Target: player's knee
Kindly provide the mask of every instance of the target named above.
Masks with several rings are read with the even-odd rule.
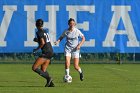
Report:
[[[41,69],[44,73],[46,70],[46,68],[41,67]]]
[[[35,71],[36,71],[37,67],[33,66],[32,65],[32,70]]]

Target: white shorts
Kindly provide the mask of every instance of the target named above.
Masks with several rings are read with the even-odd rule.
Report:
[[[67,56],[74,58],[79,58],[80,54],[79,56],[79,52],[75,52],[69,53],[71,52],[66,52],[64,53],[66,57]]]

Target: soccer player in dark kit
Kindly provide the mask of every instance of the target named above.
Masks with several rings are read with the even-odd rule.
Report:
[[[41,76],[47,80],[47,82],[45,86],[46,87],[54,87],[53,79],[50,77],[48,71],[46,70],[48,66],[53,55],[53,51],[52,46],[50,42],[50,40],[47,30],[44,30],[43,27],[43,21],[42,19],[38,19],[37,18],[36,23],[37,30],[36,35],[38,37],[34,38],[34,40],[36,43],[37,41],[39,46],[37,48],[33,49],[33,53],[36,53],[40,48],[42,52],[42,53],[36,60],[32,67],[32,70],[37,73]]]

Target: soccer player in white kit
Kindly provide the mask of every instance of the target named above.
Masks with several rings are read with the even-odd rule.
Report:
[[[83,81],[84,77],[83,75],[83,71],[81,69],[79,65],[79,56],[80,48],[84,42],[85,41],[85,37],[84,36],[81,32],[80,30],[75,27],[76,24],[74,19],[72,18],[71,17],[68,21],[69,28],[64,31],[63,33],[55,43],[56,44],[58,44],[65,36],[66,38],[66,42],[64,51],[65,59],[65,75],[69,75],[70,71],[69,66],[70,68],[70,64],[71,56],[74,60],[74,65],[75,69],[79,72],[80,76],[80,80]],[[79,37],[83,38],[82,39],[81,42],[79,42]]]

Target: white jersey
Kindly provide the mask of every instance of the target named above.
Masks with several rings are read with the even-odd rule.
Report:
[[[60,38],[62,39],[62,38],[66,37],[65,51],[70,52],[75,51],[76,48],[79,43],[79,37],[83,38],[81,37],[84,36],[79,29],[75,28],[74,27],[73,31],[69,31],[68,29],[64,31],[64,32],[61,36]]]

